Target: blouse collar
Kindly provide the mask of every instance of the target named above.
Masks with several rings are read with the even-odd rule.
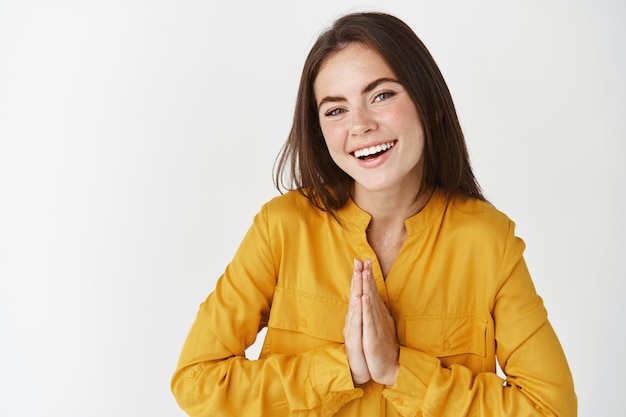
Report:
[[[447,199],[446,194],[442,189],[437,188],[423,209],[414,215],[405,220],[405,224],[408,236],[420,232],[429,226],[438,218],[442,216],[447,204]],[[342,225],[350,230],[360,232],[365,232],[371,220],[371,215],[363,210],[350,198],[345,206],[340,209],[337,213]]]

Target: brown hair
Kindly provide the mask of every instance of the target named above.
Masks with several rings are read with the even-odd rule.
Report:
[[[276,187],[280,190],[294,187],[305,196],[318,208],[332,213],[344,206],[350,197],[354,180],[337,166],[331,158],[322,135],[313,88],[313,84],[324,61],[331,55],[351,43],[357,42],[371,47],[383,57],[410,95],[416,106],[424,129],[424,167],[420,192],[425,192],[428,187],[441,187],[450,195],[462,194],[486,201],[471,169],[467,148],[450,93],[439,69],[430,53],[411,28],[398,18],[384,13],[368,12],[348,14],[340,18],[326,31],[320,35],[310,51],[303,68],[291,131],[276,161],[274,174]],[[285,173],[289,178],[292,186],[285,186]]]

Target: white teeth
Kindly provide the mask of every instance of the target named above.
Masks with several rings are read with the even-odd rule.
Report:
[[[364,157],[385,151],[389,149],[394,146],[394,142],[388,142],[388,143],[372,146],[368,148],[365,148],[354,151],[354,156],[358,158],[363,157]]]

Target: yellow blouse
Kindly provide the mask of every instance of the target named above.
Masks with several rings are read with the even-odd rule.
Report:
[[[407,237],[386,279],[365,236],[370,216],[350,201],[338,214],[341,225],[328,214],[317,209],[297,192],[290,192],[265,204],[254,220],[237,253],[200,309],[185,343],[172,383],[172,390],[180,406],[191,416],[524,416],[576,416],[577,401],[568,364],[523,260],[524,243],[514,235],[514,224],[506,216],[484,202],[460,196],[449,199],[438,189],[422,211],[406,221]],[[342,331],[347,310],[354,257],[373,259],[372,266],[379,292],[395,320],[400,347],[400,371],[393,387],[372,383],[354,386],[344,348]],[[259,360],[247,360],[244,351],[254,342],[260,328],[268,328]],[[506,382],[496,374],[496,359],[507,376]]]

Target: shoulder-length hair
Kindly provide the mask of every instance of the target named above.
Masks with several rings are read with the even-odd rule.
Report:
[[[416,105],[424,130],[423,172],[420,193],[431,187],[441,187],[450,195],[462,194],[486,201],[471,169],[467,148],[462,131],[449,90],[439,69],[429,51],[409,26],[396,17],[384,13],[367,12],[348,14],[336,20],[332,26],[318,37],[305,61],[299,87],[291,131],[275,163],[274,180],[278,191],[296,189],[305,196],[317,207],[334,215],[350,199],[354,180],[337,166],[331,158],[322,134],[313,86],[322,65],[329,56],[352,43],[361,43],[377,51],[389,65]],[[288,177],[289,185],[284,184]]]

